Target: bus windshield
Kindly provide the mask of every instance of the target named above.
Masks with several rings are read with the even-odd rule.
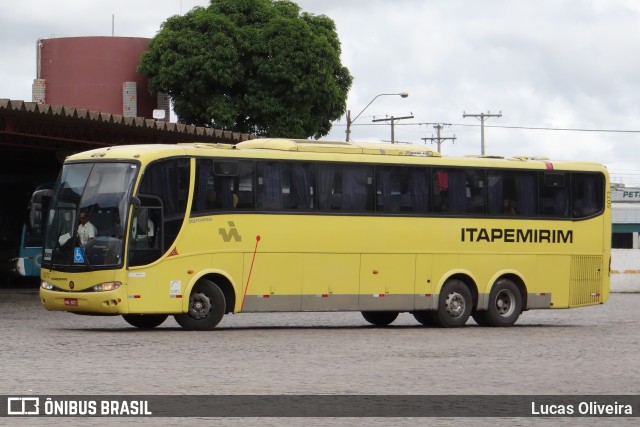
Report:
[[[59,179],[54,189],[54,198],[49,210],[44,248],[43,266],[49,267],[70,268],[74,270],[92,269],[107,266],[111,267],[122,265],[124,248],[124,227],[133,183],[138,169],[135,163],[102,163],[76,163],[64,165]]]

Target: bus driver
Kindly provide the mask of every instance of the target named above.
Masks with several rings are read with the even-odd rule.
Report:
[[[81,212],[79,218],[80,226],[79,224],[77,232],[81,247],[82,246],[85,246],[96,238],[97,231],[96,227],[89,221],[87,212]]]

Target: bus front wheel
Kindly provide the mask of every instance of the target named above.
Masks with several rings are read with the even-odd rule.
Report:
[[[421,310],[423,311],[416,311],[412,313],[414,317],[418,322],[424,326],[434,326],[435,324],[432,313],[431,311]]]
[[[135,327],[143,329],[151,329],[156,327],[160,325],[167,319],[168,315],[160,314],[127,314],[122,316],[126,322]]]
[[[362,315],[366,321],[376,326],[387,326],[397,319],[399,312],[383,311],[361,311]]]
[[[513,325],[517,320],[522,311],[522,296],[518,287],[514,282],[508,279],[500,279],[495,284],[490,293],[488,310],[478,312],[474,318],[479,325],[484,326],[505,327]]]
[[[450,328],[463,326],[467,321],[471,314],[473,301],[471,293],[468,287],[461,280],[451,279],[444,284],[440,293],[437,310],[432,313],[433,320],[438,326]]]
[[[225,296],[219,287],[213,282],[206,280],[201,280],[193,289],[189,297],[188,313],[174,315],[174,318],[181,327],[188,330],[211,330],[219,323],[224,315],[226,306]]]

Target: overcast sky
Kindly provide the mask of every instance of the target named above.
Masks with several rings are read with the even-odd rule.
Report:
[[[502,113],[502,117],[486,119],[485,154],[511,156],[526,155],[602,162],[608,166],[613,181],[640,186],[640,0],[298,0],[305,12],[327,15],[335,21],[342,46],[342,59],[355,79],[347,103],[354,118],[377,94],[408,92],[410,97],[382,96],[376,99],[352,126],[352,140],[390,140],[390,124],[372,124],[373,118],[415,116],[396,123],[396,141],[429,144],[421,139],[436,135],[432,123],[448,123],[441,135],[457,139],[443,142],[443,155],[480,154],[480,121],[474,117],[462,118],[463,114]],[[0,48],[3,56],[0,68],[0,98],[31,100],[31,86],[35,73],[35,45],[38,38],[112,35],[112,14],[116,36],[154,37],[163,21],[171,15],[184,13],[197,5],[206,6],[209,0],[55,0],[25,0],[4,2],[0,16]],[[346,119],[341,119],[326,139],[345,139]],[[530,128],[580,129],[584,131],[523,129]]]

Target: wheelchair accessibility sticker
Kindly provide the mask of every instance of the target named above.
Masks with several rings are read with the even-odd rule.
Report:
[[[84,264],[85,262],[85,260],[82,248],[80,247],[75,247],[74,250],[74,263],[80,263]]]

